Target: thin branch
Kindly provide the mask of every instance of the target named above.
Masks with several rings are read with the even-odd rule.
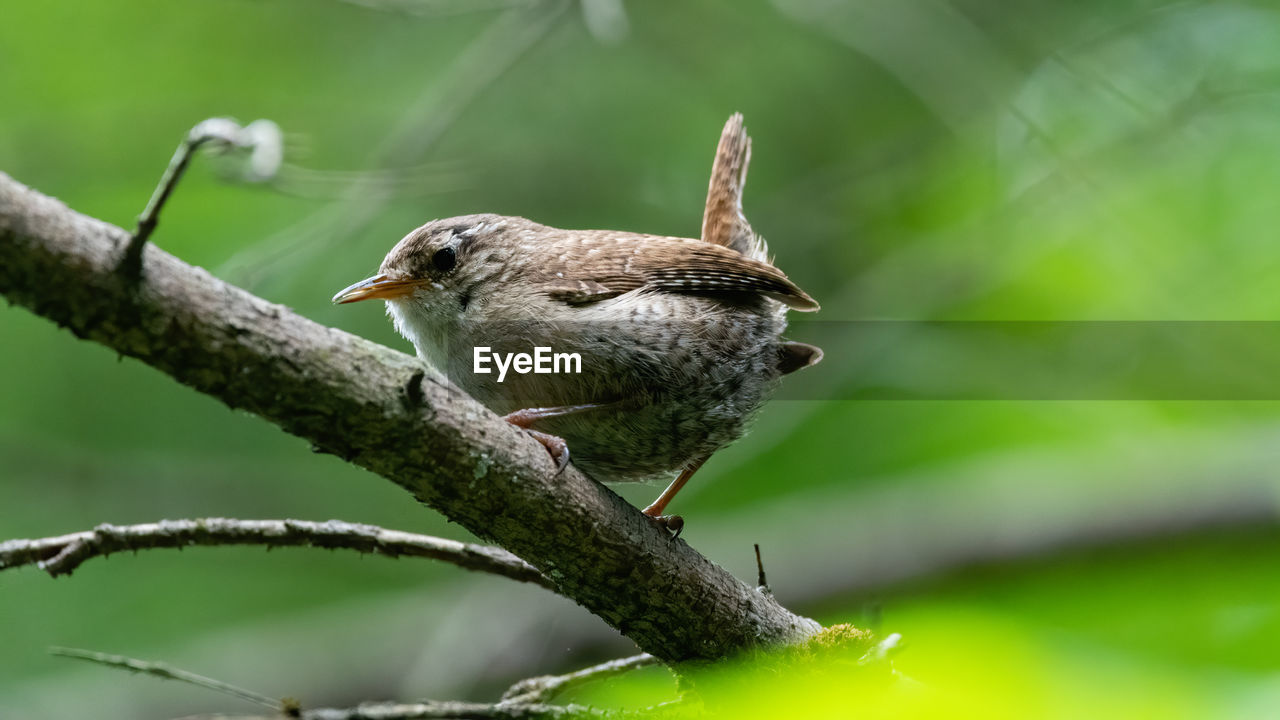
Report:
[[[303,720],[616,720],[645,718],[651,720],[656,717],[651,711],[605,710],[577,705],[560,706],[531,703],[505,703],[491,704],[451,701],[424,701],[412,703],[369,702],[348,708],[316,708],[302,711],[288,717],[297,717]],[[280,715],[264,716],[258,715],[250,716],[217,714],[186,716],[177,720],[280,720]]]
[[[644,653],[630,657],[617,659],[562,675],[533,677],[522,680],[512,685],[502,696],[502,702],[546,703],[558,694],[576,686],[618,675],[633,669],[659,664],[659,660],[650,654]]]
[[[771,590],[768,584],[760,550],[760,545],[757,543],[753,545],[754,549],[758,572],[757,585],[757,590],[764,594],[771,594]]]
[[[76,213],[0,173],[0,294],[77,334],[147,363],[187,385],[274,422],[314,446],[388,478],[479,537],[502,546],[539,569],[561,593],[593,612],[648,652],[667,662],[722,657],[758,645],[802,640],[821,629],[815,621],[795,615],[657,527],[623,499],[570,466],[558,475],[545,449],[414,358],[341,331],[319,325],[186,264],[150,243],[143,249],[140,281],[125,277],[118,269],[130,235],[119,228]]]
[[[243,520],[223,518],[207,518],[195,520],[166,520],[155,523],[121,526],[103,524],[89,531],[48,538],[11,540],[0,543],[0,571],[33,563],[54,577],[68,575],[90,558],[106,556],[114,552],[197,546],[254,545],[269,547],[306,546],[330,549],[348,549],[393,557],[403,556],[441,560],[469,570],[485,572],[554,589],[553,585],[533,567],[503,549],[335,520],[316,522],[297,520]]]
[[[221,681],[196,674],[158,662],[145,661],[127,657],[74,648],[52,647],[49,651],[52,655],[83,660],[133,672],[187,683],[242,699],[276,711],[284,710],[287,706],[285,702]]]
[[[273,121],[259,120],[242,127],[236,121],[226,118],[210,118],[201,122],[191,129],[176,150],[143,212],[139,217],[137,227],[127,247],[122,264],[126,273],[135,276],[140,269],[142,249],[158,223],[160,212],[177,185],[197,150],[210,143],[230,148],[253,149],[251,161],[253,180],[269,179],[278,170],[282,158],[283,142],[279,127]]]
[[[319,708],[302,711],[301,717],[305,720],[420,720],[437,719],[460,720],[571,720],[636,716],[636,713],[603,710],[574,705],[564,706],[521,703],[505,703],[491,704],[445,701],[431,701],[414,703],[364,703],[352,708]]]
[[[603,710],[574,705],[558,706],[529,701],[503,702],[496,704],[473,703],[453,701],[427,701],[411,703],[378,702],[364,703],[352,708],[317,708],[302,710],[295,699],[276,699],[218,680],[203,676],[162,663],[80,649],[55,647],[50,649],[51,654],[87,661],[118,669],[186,683],[242,699],[274,711],[272,718],[299,717],[305,720],[413,720],[444,719],[473,720],[570,720],[604,718],[618,718],[637,715],[631,712]]]

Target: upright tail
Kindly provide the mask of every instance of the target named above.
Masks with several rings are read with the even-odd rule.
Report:
[[[742,210],[742,196],[750,159],[751,141],[745,130],[742,113],[735,113],[726,122],[717,148],[710,180],[702,228],[702,240],[730,248],[749,258],[768,262],[765,240],[754,233]]]

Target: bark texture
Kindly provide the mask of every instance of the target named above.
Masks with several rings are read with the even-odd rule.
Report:
[[[254,412],[325,451],[382,475],[482,538],[497,543],[537,567],[564,594],[606,621],[644,650],[665,661],[719,658],[756,645],[798,640],[820,629],[814,621],[795,615],[657,527],[610,490],[570,468],[556,478],[546,450],[409,356],[312,321],[224,282],[148,244],[143,253],[140,278],[133,280],[119,268],[130,235],[120,228],[80,214],[0,173],[0,293],[74,333],[144,362],[233,407]]]

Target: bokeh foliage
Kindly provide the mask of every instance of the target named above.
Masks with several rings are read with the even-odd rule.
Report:
[[[498,25],[499,12],[392,11],[380,3],[227,0],[95,2],[48,0],[0,8],[0,169],[81,211],[128,226],[185,130],[208,115],[274,119],[289,133],[290,193],[224,182],[211,158],[199,158],[153,236],[158,246],[313,318],[407,350],[374,307],[331,307],[331,293],[368,273],[404,232],[430,218],[484,211],[523,215],[551,225],[696,235],[714,141],[727,114],[742,110],[755,142],[746,210],[784,270],[824,304],[818,320],[1276,320],[1280,166],[1280,14],[1268,3],[1147,0],[626,2],[626,36],[590,31],[577,2]],[[790,400],[768,406],[751,436],[717,456],[678,501],[690,542],[744,578],[755,576],[751,544],[759,541],[779,599],[826,622],[860,622],[907,638],[897,667],[930,689],[922,696],[856,694],[791,681],[743,700],[766,714],[783,702],[817,717],[847,714],[852,703],[874,716],[1085,717],[1256,717],[1280,697],[1275,515],[1280,409],[1272,402],[874,402]],[[441,567],[317,552],[220,549],[111,558],[55,583],[33,570],[0,574],[0,716],[162,717],[228,708],[229,701],[45,657],[46,645],[68,645],[154,658],[314,705],[421,696],[488,698],[513,679],[627,652],[626,644],[558,597]],[[275,430],[14,308],[0,315],[0,537],[33,537],[167,516],[335,517],[457,537],[465,535],[391,486]],[[668,679],[650,674],[583,691],[592,702],[658,703],[675,692]],[[854,378],[853,352],[834,337],[809,381],[835,398]],[[656,487],[618,489],[642,504]],[[364,192],[343,194],[359,172]]]

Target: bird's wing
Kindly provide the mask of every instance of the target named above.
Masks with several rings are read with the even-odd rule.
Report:
[[[697,240],[618,233],[614,235],[594,238],[586,252],[580,255],[562,255],[544,265],[544,281],[552,297],[573,304],[596,302],[641,288],[676,293],[705,294],[754,294],[773,298],[796,310],[811,311],[818,309],[818,304],[771,264],[748,258],[729,248]]]

